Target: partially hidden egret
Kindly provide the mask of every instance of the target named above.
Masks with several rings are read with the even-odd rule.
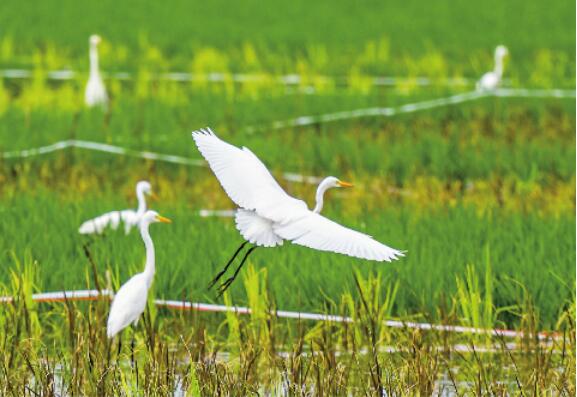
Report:
[[[98,46],[101,41],[100,35],[91,35],[89,39],[89,53],[90,65],[89,78],[86,86],[85,95],[85,104],[89,107],[101,106],[101,107],[106,108],[108,101],[107,91],[100,73],[99,67]]]
[[[99,216],[98,217],[84,222],[79,228],[79,233],[84,234],[102,234],[107,227],[116,230],[121,222],[124,224],[125,233],[128,234],[133,227],[137,225],[147,209],[146,200],[145,195],[149,195],[154,198],[150,183],[147,181],[139,181],[136,185],[136,194],[138,202],[138,206],[137,210],[130,209],[119,211],[112,211]]]
[[[112,302],[107,323],[107,337],[112,338],[123,329],[132,323],[136,325],[140,316],[143,312],[146,306],[148,291],[152,283],[155,270],[155,254],[154,245],[149,232],[149,225],[156,222],[171,223],[169,219],[161,216],[155,211],[149,210],[144,214],[140,223],[140,231],[146,250],[146,262],[144,271],[133,276],[118,290]]]
[[[220,139],[209,129],[202,129],[191,133],[194,141],[227,194],[240,208],[236,212],[235,217],[237,229],[246,241],[240,246],[223,269],[210,284],[211,287],[218,281],[244,246],[249,242],[254,245],[248,250],[234,274],[219,287],[221,293],[228,288],[251,252],[258,247],[273,247],[282,245],[283,240],[318,250],[339,253],[354,257],[377,261],[391,261],[404,256],[404,252],[389,247],[375,240],[370,236],[345,227],[320,215],[323,205],[324,194],[329,188],[349,187],[353,185],[331,176],[326,178],[319,184],[316,194],[316,204],[313,210],[309,210],[305,202],[292,197],[285,192],[257,156],[246,147],[238,148]]]
[[[508,48],[502,45],[496,47],[494,55],[495,63],[494,70],[490,72],[485,73],[477,83],[476,87],[478,91],[487,91],[496,89],[501,83],[503,72],[503,63],[504,57],[508,55]]]

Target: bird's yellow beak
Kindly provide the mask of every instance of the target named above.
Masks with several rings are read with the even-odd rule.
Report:
[[[159,215],[157,215],[156,218],[159,222],[166,223],[171,223],[173,222],[169,219]]]
[[[341,181],[340,180],[336,183],[341,187],[353,187],[354,185],[352,183]]]
[[[150,195],[149,195],[151,199],[155,201],[159,201],[159,198],[155,193],[151,192]]]

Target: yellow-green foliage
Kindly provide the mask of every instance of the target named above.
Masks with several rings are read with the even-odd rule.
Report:
[[[390,41],[386,36],[378,40],[371,40],[366,43],[363,52],[358,56],[357,61],[360,66],[367,68],[374,67],[379,65],[386,68],[391,56],[391,46]]]
[[[11,100],[10,95],[8,91],[5,87],[4,80],[0,78],[0,116],[7,110]]]
[[[17,254],[13,252],[11,254],[14,267],[10,272],[10,285],[9,289],[16,302],[16,307],[25,308],[21,311],[25,314],[24,323],[24,329],[27,335],[31,338],[37,338],[41,336],[41,328],[37,309],[37,305],[32,298],[32,295],[39,291],[36,289],[37,280],[37,275],[36,268],[40,265],[32,257],[31,253],[27,252],[22,259],[18,258]]]
[[[11,36],[5,35],[4,36],[0,38],[0,60],[3,62],[8,62],[12,60],[14,55],[14,49],[13,40]]]
[[[461,322],[465,325],[477,328],[492,329],[495,325],[495,316],[493,302],[493,276],[491,272],[491,265],[489,257],[489,249],[487,246],[487,258],[484,277],[484,283],[482,287],[479,283],[479,278],[476,268],[472,265],[468,265],[466,271],[464,279],[458,276],[456,277],[457,291],[457,304],[460,309]]]
[[[560,80],[566,79],[568,60],[567,54],[560,52],[556,52],[549,49],[541,49],[536,52],[530,78],[530,83],[536,87],[551,88]],[[567,85],[574,84],[574,78],[573,82],[570,80],[566,82]]]
[[[226,324],[228,331],[228,336],[227,345],[232,346],[241,346],[240,322],[237,314],[231,311],[227,311],[225,314],[226,320]],[[232,307],[233,303],[231,299],[230,294],[227,290],[223,295],[224,300],[224,304]],[[232,352],[238,353],[238,350],[232,348]]]
[[[270,337],[273,324],[270,320],[274,316],[270,314],[271,307],[268,299],[267,276],[267,269],[265,268],[258,270],[250,263],[244,276],[244,286],[246,291],[248,306],[251,310],[250,321],[248,322],[246,331],[249,335],[250,340],[258,342],[259,348],[265,351],[270,350],[274,350],[274,346],[271,346],[271,342]]]

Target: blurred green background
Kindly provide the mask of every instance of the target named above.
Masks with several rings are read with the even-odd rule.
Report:
[[[250,260],[256,267],[267,267],[270,289],[280,309],[320,310],[353,286],[353,272],[380,272],[388,282],[400,282],[394,314],[428,313],[435,316],[442,302],[455,303],[458,278],[463,279],[467,265],[473,265],[481,275],[491,267],[494,306],[506,307],[527,293],[534,297],[544,323],[552,324],[562,309],[575,300],[575,98],[485,98],[462,104],[387,118],[362,118],[301,127],[267,128],[277,120],[370,107],[402,105],[471,91],[481,74],[493,68],[493,48],[500,43],[510,48],[504,75],[507,87],[539,89],[575,88],[575,4],[570,2],[466,1],[260,2],[95,2],[51,1],[19,2],[8,0],[0,3],[0,69],[21,68],[31,71],[29,79],[0,79],[0,152],[35,147],[66,139],[83,139],[201,159],[189,135],[192,130],[209,125],[232,144],[249,146],[279,177],[285,171],[321,176],[334,175],[356,182],[354,191],[330,192],[325,213],[337,221],[366,232],[389,245],[409,251],[406,258],[391,264],[378,264],[288,245],[276,250],[257,250]],[[73,149],[28,159],[0,159],[0,282],[7,283],[18,262],[34,263],[38,290],[85,288],[92,278],[81,248],[86,239],[75,232],[82,221],[107,211],[135,207],[134,183],[147,178],[162,199],[150,205],[175,221],[173,225],[153,227],[159,262],[155,285],[155,296],[215,301],[205,286],[241,242],[231,219],[200,218],[197,210],[234,208],[208,169],[131,159]],[[138,234],[117,232],[98,239],[91,246],[101,274],[110,269],[117,285],[141,268],[143,251]],[[101,34],[101,65],[111,100],[108,110],[85,108],[83,98],[88,69],[88,35]],[[315,186],[281,181],[288,191],[312,203]],[[50,80],[49,71],[68,68],[78,73],[70,80]],[[195,81],[172,81],[160,78],[166,72],[194,73]],[[240,281],[231,289],[236,304],[247,301]],[[279,75],[298,74],[301,81],[293,85],[280,84]],[[372,84],[375,76],[394,76],[399,79],[387,86]],[[235,73],[258,75],[258,79],[238,82]],[[499,320],[517,322],[515,314],[502,312]],[[130,72],[130,79],[114,79],[113,72]],[[222,82],[210,82],[208,73],[220,73]]]

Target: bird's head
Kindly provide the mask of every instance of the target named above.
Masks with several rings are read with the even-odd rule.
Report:
[[[496,47],[495,53],[497,56],[502,58],[503,57],[507,56],[509,53],[509,52],[506,46],[502,45],[500,45]]]
[[[331,188],[336,188],[351,187],[354,185],[350,183],[342,181],[337,178],[333,176],[329,176],[322,180],[317,189],[316,196],[316,205],[312,212],[320,213],[322,209],[323,205],[323,198],[324,194],[327,190]]]
[[[147,181],[139,181],[136,186],[137,195],[139,192],[143,194],[149,195],[152,199],[158,200],[158,198],[152,191],[151,184]]]
[[[172,221],[171,220],[160,215],[155,211],[151,210],[148,210],[143,216],[141,221],[143,224],[158,223],[156,222],[167,223],[172,223]]]
[[[101,38],[99,35],[95,34],[94,34],[90,36],[89,41],[90,44],[95,46],[101,43]]]
[[[341,180],[333,176],[330,176],[326,178],[320,183],[326,188],[330,188],[337,187],[335,188],[349,187],[353,187],[353,184],[352,184],[348,182],[341,181]]]

